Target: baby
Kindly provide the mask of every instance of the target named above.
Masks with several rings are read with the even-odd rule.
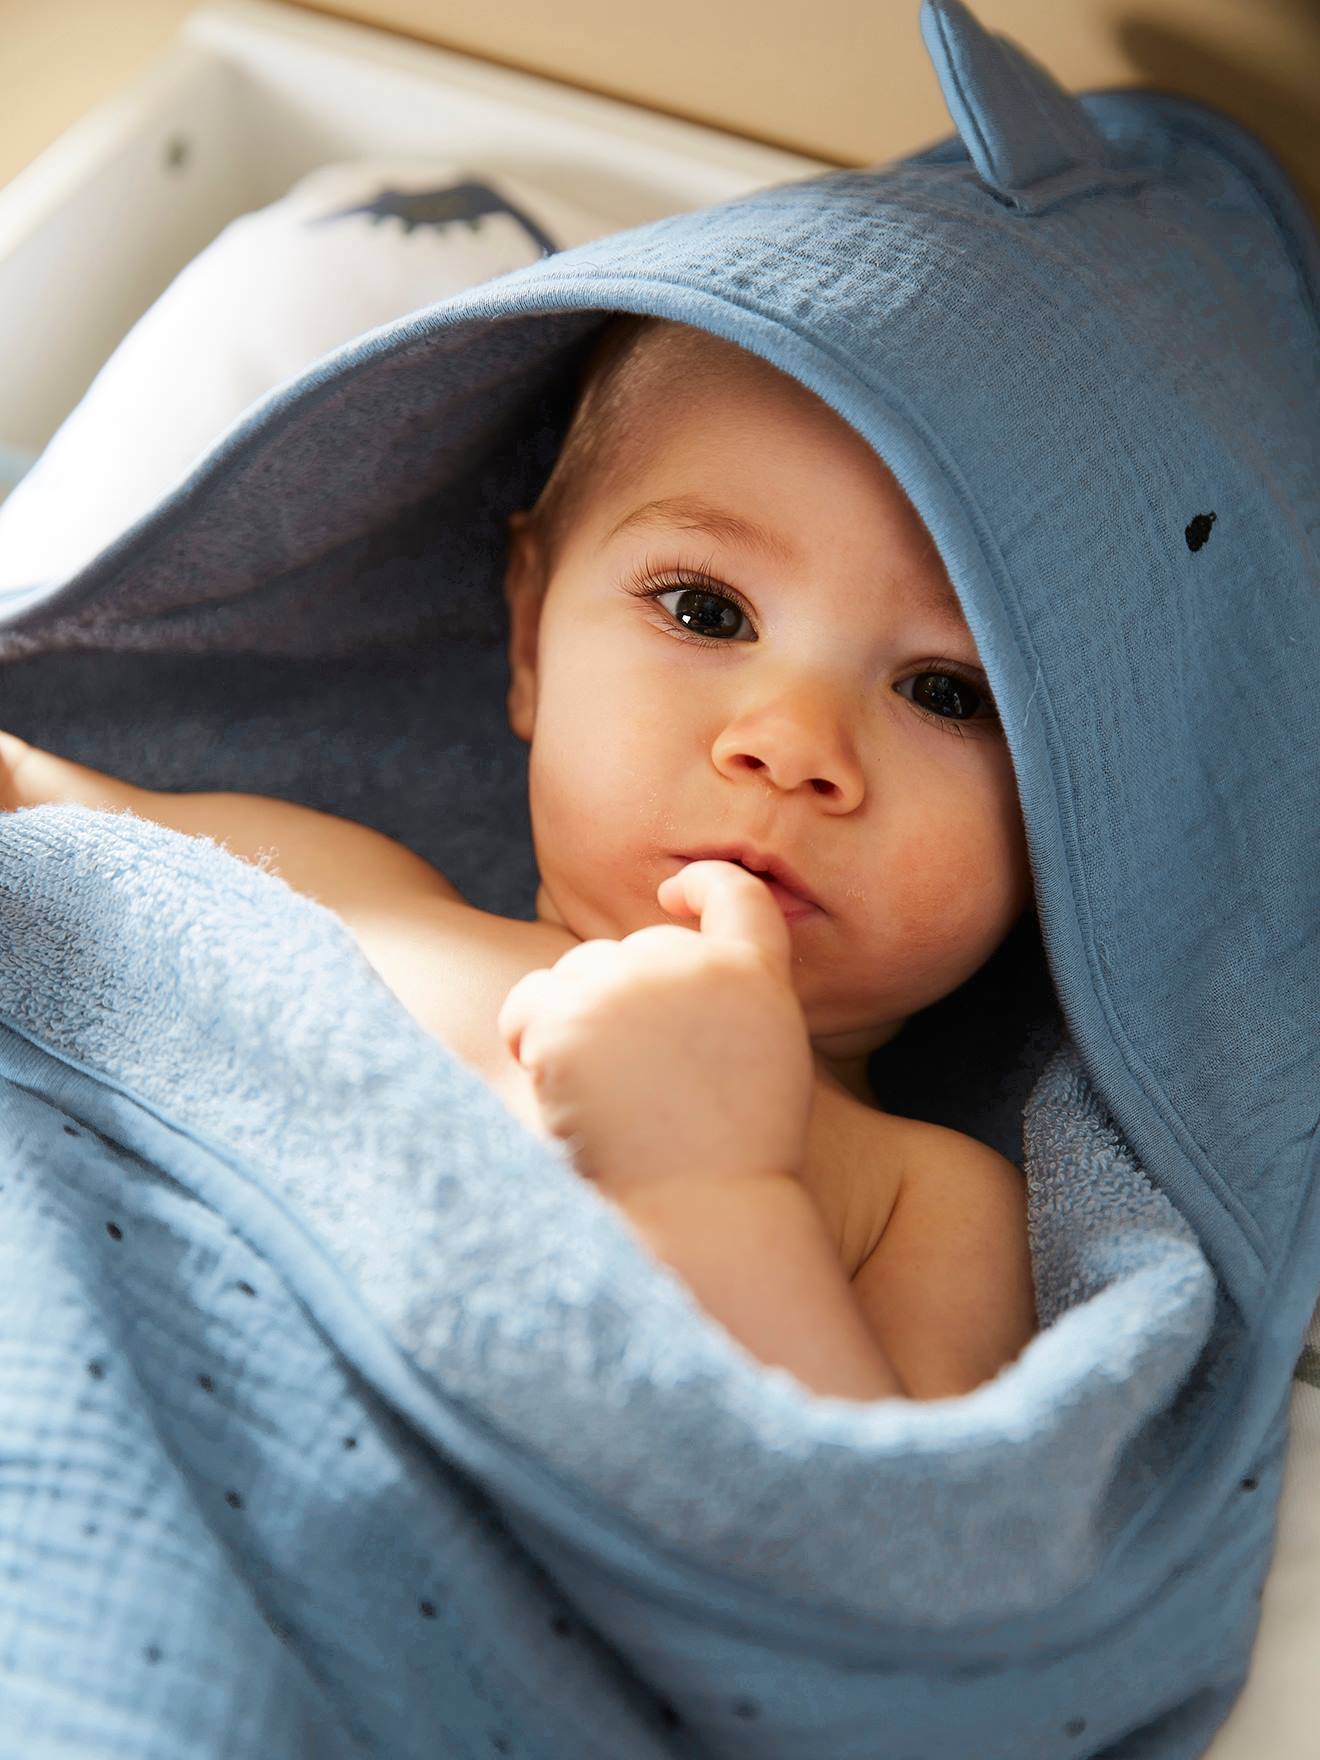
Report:
[[[933,541],[892,474],[855,430],[804,386],[741,348],[679,323],[622,315],[606,325],[586,364],[572,424],[537,506],[509,519],[509,725],[529,746],[530,810],[539,880],[533,923],[477,911],[428,862],[366,827],[262,796],[147,791],[0,735],[8,809],[58,800],[131,811],[184,832],[211,836],[337,912],[398,999],[536,1131],[569,1144],[573,1160],[736,1339],[816,1392],[850,1399],[948,1397],[973,1390],[1015,1358],[1036,1330],[1022,1176],[999,1153],[955,1131],[881,1112],[866,1085],[867,1055],[985,964],[1031,902],[1031,876],[1011,760],[968,627]]]

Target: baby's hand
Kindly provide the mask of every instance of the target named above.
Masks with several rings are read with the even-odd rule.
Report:
[[[767,885],[734,863],[703,859],[689,864],[657,889],[670,897],[669,914],[696,915],[699,929],[653,924],[618,941],[601,939],[580,943],[550,967],[528,973],[510,989],[497,1019],[510,1054],[528,1070],[549,1134],[568,1141],[576,1169],[614,1196],[674,1176],[714,1179],[797,1175],[803,1166],[816,1077],[806,1022],[790,978],[791,934]]]

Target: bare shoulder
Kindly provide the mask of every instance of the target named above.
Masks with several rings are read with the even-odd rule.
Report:
[[[851,1284],[871,1326],[914,1399],[942,1398],[972,1391],[1016,1359],[1037,1330],[1027,1223],[1026,1181],[1020,1170],[996,1150],[960,1132],[920,1121],[888,1119],[901,1124],[903,1151],[898,1193],[887,1226]]]
[[[546,923],[503,917],[470,905],[457,893],[385,893],[338,911],[368,960],[416,1020],[492,1086],[515,1116],[542,1135],[540,1113],[526,1072],[512,1059],[497,1029],[498,1016],[509,990],[530,971],[554,965],[578,941],[571,932]]]

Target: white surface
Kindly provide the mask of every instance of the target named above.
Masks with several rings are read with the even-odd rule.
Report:
[[[321,166],[272,205],[234,221],[190,263],[124,337],[78,404],[0,508],[0,592],[6,617],[26,609],[123,534],[185,479],[214,443],[276,389],[327,355],[402,316],[539,259],[545,235],[559,250],[588,242],[611,229],[608,218],[539,189],[525,177],[470,175],[465,166],[411,157]]]

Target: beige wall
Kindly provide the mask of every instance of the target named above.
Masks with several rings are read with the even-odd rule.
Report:
[[[843,164],[871,164],[948,135],[952,127],[919,31],[919,0],[662,0],[644,7],[626,0],[320,0],[302,9],[350,18]],[[1149,0],[1141,11],[1113,0],[971,0],[972,10],[987,28],[1017,39],[1071,91],[1115,85],[1153,85],[1202,99],[1246,123],[1270,145],[1320,217],[1320,6],[1313,0]],[[196,0],[0,0],[0,184],[9,179],[87,110],[136,74],[162,48]]]
[[[873,163],[933,142],[953,129],[919,29],[919,0],[658,0],[644,7],[631,0],[296,0],[304,9],[381,24],[404,34],[754,137],[811,156],[852,166]],[[1071,91],[1118,85],[1155,86],[1209,102],[1249,126],[1275,151],[1320,220],[1320,4],[1315,0],[1146,0],[1143,6],[1111,0],[968,0],[982,26],[1014,39]]]
[[[123,84],[135,78],[166,45],[197,0],[0,0],[0,186],[10,180],[64,131]]]

